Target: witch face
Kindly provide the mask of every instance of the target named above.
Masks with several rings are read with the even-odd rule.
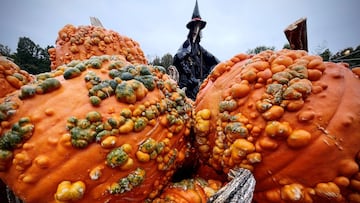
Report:
[[[195,43],[196,41],[196,40],[200,34],[200,28],[201,24],[199,23],[195,23],[194,27],[193,27],[191,39],[192,43]]]

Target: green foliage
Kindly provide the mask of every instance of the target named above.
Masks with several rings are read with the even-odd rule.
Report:
[[[165,54],[161,59],[161,62],[162,66],[166,68],[170,66],[171,64],[172,66],[173,60],[173,56],[170,54],[169,53]]]
[[[314,51],[314,54],[318,55],[322,57],[324,61],[329,61],[332,54],[329,49],[328,49],[325,41],[323,42],[316,47]]]
[[[266,46],[258,46],[253,49],[250,49],[245,52],[248,54],[257,54],[263,51],[268,50],[275,50],[275,47],[273,46],[270,47]]]
[[[161,59],[157,56],[153,59],[154,60],[149,63],[153,65],[161,66]]]
[[[329,61],[332,54],[328,48],[326,49],[321,53],[319,53],[319,57],[320,55],[322,57],[324,61]]]
[[[153,61],[150,62],[150,64],[155,65],[161,66],[165,68],[170,67],[168,66],[172,65],[173,60],[173,56],[169,53],[166,54],[161,57],[161,58],[157,56],[155,57]]]
[[[40,47],[40,46],[36,44],[30,39],[26,37],[20,37],[19,40],[18,44],[17,51],[14,55],[14,62],[22,69],[32,74],[37,74],[50,71],[50,62],[51,64],[49,57],[48,50],[52,46],[48,46],[44,49]]]
[[[284,44],[283,49],[291,49],[290,45],[291,44],[288,43]]]
[[[0,44],[0,55],[10,57],[11,55],[11,49],[7,46]]]

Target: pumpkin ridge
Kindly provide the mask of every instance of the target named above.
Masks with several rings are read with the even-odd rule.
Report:
[[[2,110],[10,111],[15,113],[1,121],[1,134],[5,133],[22,117],[29,117],[35,127],[31,138],[21,145],[17,145],[10,158],[3,158],[1,164],[5,166],[0,173],[1,178],[21,198],[28,202],[42,202],[63,201],[67,198],[63,193],[63,187],[75,184],[81,192],[77,192],[73,198],[79,202],[112,202],[129,200],[138,202],[154,198],[169,180],[175,171],[189,155],[189,139],[192,104],[165,72],[165,68],[148,65],[132,65],[120,56],[103,55],[83,61],[74,61],[67,65],[62,65],[49,73],[38,75],[34,87],[44,80],[51,78],[50,82],[57,80],[61,84],[58,89],[52,89],[53,83],[44,83],[43,88],[34,94],[25,94],[22,100],[16,96],[22,92],[18,89],[6,98],[1,98]],[[132,91],[120,96],[127,96],[128,100],[118,100],[112,89],[125,82]],[[137,154],[142,143],[149,138],[154,139],[155,149]],[[132,77],[112,77],[115,69],[130,73],[135,76],[139,76],[138,80],[126,80]],[[143,173],[141,169],[145,170],[145,180],[139,182]],[[12,108],[10,96],[16,105]],[[102,100],[92,100],[91,96],[97,97]],[[124,147],[116,152],[117,147]],[[140,172],[133,172],[140,167]],[[109,155],[113,148],[115,151]]]
[[[336,115],[338,113],[339,109],[338,107],[346,101],[343,98],[346,92],[347,91],[341,91],[341,95],[337,95],[336,103],[337,105],[336,107],[332,107],[336,110],[335,111],[331,113],[333,114],[328,117],[330,117],[330,121],[329,119],[326,125],[323,124],[322,126],[317,125],[320,127],[327,129],[327,128],[335,117],[334,115]],[[335,86],[343,86],[347,87],[347,85],[346,85],[348,80],[345,79],[341,81],[340,80],[341,84]],[[344,70],[343,67],[335,67],[333,68],[337,68],[339,71],[344,72],[345,68]],[[326,74],[326,70],[328,70],[331,68],[327,68],[325,71]]]
[[[327,127],[332,125],[338,114],[342,114],[339,109],[338,107],[341,106],[343,102],[346,102],[343,98],[346,93],[346,91],[341,91],[341,95],[337,95],[338,100],[336,100],[340,102],[336,102],[337,106],[336,107],[332,106],[331,107],[336,110],[334,111],[333,111],[331,115],[327,115],[331,118],[325,122],[327,123],[322,122],[321,124],[317,123],[313,124],[314,128],[316,128],[312,134],[313,136],[311,143],[315,141],[316,143],[318,140],[318,138],[325,136],[325,137],[321,139],[330,139],[334,140],[335,143],[336,141],[332,136],[327,130]],[[276,170],[272,169],[270,174],[269,172],[269,175],[277,173],[283,173],[283,171],[286,171],[288,167],[290,168],[294,168],[291,164],[291,163],[296,162],[297,157],[296,159],[290,159],[286,162],[285,162],[281,165],[277,165],[280,170]],[[343,80],[338,82],[342,84],[334,85],[335,86],[348,87],[346,84],[347,80]],[[263,179],[258,178],[258,182],[261,182],[268,178],[265,175]],[[315,99],[315,95],[312,95],[307,98],[311,100]],[[334,67],[336,68],[340,71],[344,71],[342,67]],[[323,143],[327,146],[329,144]],[[326,69],[329,70],[330,68]],[[341,146],[336,146],[339,147]],[[330,181],[332,180],[327,180]]]
[[[356,88],[359,84],[359,79],[343,64],[325,63],[320,56],[313,56],[304,51],[286,50],[279,51],[266,51],[252,57],[251,61],[247,60],[236,63],[229,63],[229,67],[212,82],[208,82],[203,85],[195,102],[195,144],[202,160],[217,170],[221,170],[226,173],[235,167],[245,168],[252,171],[256,179],[256,185],[254,193],[254,201],[259,202],[343,202],[358,198],[358,188],[354,188],[354,184],[358,184],[359,172],[359,154],[360,146],[359,140],[360,112],[360,91]]]

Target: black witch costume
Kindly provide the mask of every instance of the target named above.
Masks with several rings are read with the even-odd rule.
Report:
[[[177,69],[179,73],[179,84],[180,88],[186,88],[185,92],[188,97],[194,100],[196,99],[196,96],[199,90],[199,87],[202,82],[209,74],[212,71],[213,67],[219,63],[219,60],[199,44],[201,36],[200,34],[201,30],[205,27],[206,23],[205,21],[202,21],[199,12],[197,0],[195,6],[192,19],[186,26],[189,30],[189,35],[188,33],[187,39],[182,45],[175,55],[174,58],[173,64]]]

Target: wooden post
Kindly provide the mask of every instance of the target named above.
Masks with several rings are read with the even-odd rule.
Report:
[[[301,18],[288,26],[284,31],[285,34],[287,39],[288,39],[291,49],[298,50],[303,50],[308,51],[307,31],[306,18]]]
[[[104,27],[103,26],[101,22],[98,18],[94,17],[90,17],[90,21],[92,26]]]

